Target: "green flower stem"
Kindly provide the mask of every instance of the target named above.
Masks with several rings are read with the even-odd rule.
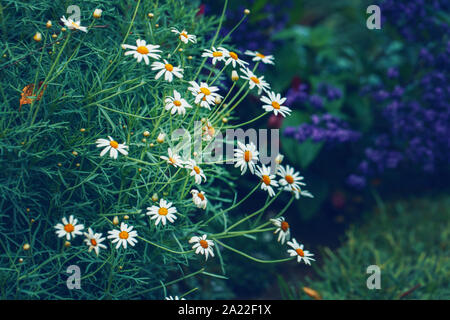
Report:
[[[246,86],[245,84],[237,93],[232,99],[228,105],[226,106],[219,112],[217,114],[211,122],[214,123],[218,120],[219,120],[222,115],[224,114],[227,109],[228,106],[233,103],[236,98],[239,94]],[[227,112],[229,113],[235,108],[243,101],[250,91],[250,87],[241,97]]]
[[[266,115],[269,112],[265,112],[260,115],[254,118],[253,119],[246,122],[231,126],[225,127],[224,130],[229,129],[233,129],[239,127],[244,126],[251,123],[256,121]]]
[[[140,236],[137,236],[137,238],[141,239],[141,240],[154,246],[169,252],[177,254],[187,254],[192,252],[195,250],[183,251],[176,251],[162,246],[148,240]]]
[[[233,82],[233,83],[225,97],[219,105],[219,107],[218,105],[210,116],[210,118],[214,118],[214,117],[218,111],[219,111],[221,106],[225,104],[224,103],[227,99],[229,95],[230,95],[236,84],[236,82]]]
[[[218,46],[220,47],[224,41],[226,41],[231,35],[240,25],[246,18],[248,16],[244,14],[244,15],[241,19],[225,37],[224,36]]]
[[[274,260],[263,260],[256,258],[253,257],[249,255],[230,246],[229,246],[218,240],[215,240],[217,243],[221,245],[225,248],[234,252],[247,258],[256,262],[263,263],[278,263],[290,261],[295,259],[295,257],[291,257],[282,259]]]
[[[199,287],[196,287],[183,294],[179,296],[180,299],[183,298],[193,292],[199,289],[197,288]]]
[[[237,237],[242,236],[248,234],[264,232],[268,231],[272,231],[276,229],[275,227],[269,227],[271,228],[259,229],[246,230],[240,231],[224,232],[216,234],[212,234],[211,237],[211,238],[215,239],[219,239]]]
[[[293,194],[291,198],[289,201],[286,205],[274,218],[277,218],[283,215],[285,211],[289,208],[293,201],[294,201],[295,197]],[[271,223],[269,220],[261,225],[255,228],[255,230],[257,230],[263,228]]]
[[[210,86],[212,86],[219,77],[223,72],[226,68],[228,66],[224,64],[223,68],[222,68],[212,81],[209,85]],[[208,78],[207,83],[209,79],[210,78]]]
[[[151,166],[158,165],[158,166],[164,163],[164,161],[157,163],[151,163],[146,161],[133,158],[132,157],[126,156],[126,158],[132,161],[143,164]]]

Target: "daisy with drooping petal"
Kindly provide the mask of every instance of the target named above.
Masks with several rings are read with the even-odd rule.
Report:
[[[303,190],[299,187],[297,188],[295,188],[292,190],[295,196],[296,201],[297,200],[301,197],[300,196],[306,197],[313,198],[315,197],[307,190]]]
[[[172,98],[172,96],[170,96],[165,99],[165,104],[166,102],[165,108],[166,110],[170,110],[171,114],[173,114],[177,113],[180,115],[185,115],[186,113],[186,108],[192,108],[192,107],[185,99],[181,98],[181,94],[178,91],[174,90],[174,94]]]
[[[175,67],[167,61],[168,60],[163,59],[164,63],[160,62],[153,62],[151,66],[153,71],[154,70],[158,70],[160,71],[156,74],[155,79],[158,80],[163,74],[164,76],[165,81],[172,82],[174,76],[178,78],[183,78],[183,69],[179,67]]]
[[[293,191],[300,188],[300,186],[305,186],[306,184],[301,181],[305,178],[302,175],[301,177],[299,172],[295,172],[293,168],[288,165],[286,165],[286,167],[280,165],[278,168],[278,174],[281,178],[279,182],[281,186],[284,186],[284,190],[289,191]]]
[[[78,220],[71,215],[70,215],[68,221],[64,216],[62,219],[63,224],[59,223],[54,227],[56,229],[56,233],[60,238],[65,236],[67,240],[69,240],[77,235],[81,235],[84,234],[80,231],[84,229],[84,224],[77,224]]]
[[[275,219],[270,219],[270,220],[277,228],[274,233],[275,234],[279,233],[278,234],[278,240],[276,240],[282,244],[284,244],[285,240],[289,240],[290,236],[290,227],[288,223],[286,222],[284,217],[280,217]]]
[[[160,156],[160,158],[164,160],[169,164],[175,167],[183,167],[184,162],[182,160],[180,156],[175,152],[173,152],[171,148],[168,148],[168,157],[164,156]]]
[[[117,241],[116,249],[117,249],[121,246],[125,249],[127,249],[127,245],[129,244],[133,247],[137,241],[136,239],[137,235],[137,231],[133,230],[133,226],[128,227],[128,225],[123,222],[122,222],[119,230],[115,229],[107,232],[111,235],[108,236],[109,239],[113,239],[111,243],[116,243]]]
[[[175,214],[177,211],[175,207],[172,207],[172,203],[167,201],[163,199],[160,199],[159,206],[154,205],[151,207],[147,207],[147,215],[151,216],[151,220],[155,220],[156,218],[155,225],[156,227],[161,221],[164,226],[166,224],[167,220],[172,223],[178,218]]]
[[[108,135],[109,140],[103,139],[98,139],[96,140],[97,146],[97,148],[100,148],[105,147],[100,154],[101,157],[105,155],[109,150],[110,152],[110,157],[116,159],[117,159],[118,155],[118,151],[119,152],[124,155],[128,155],[128,150],[127,152],[128,146],[124,144],[126,143],[120,144]]]
[[[149,63],[149,57],[155,59],[160,59],[160,55],[156,53],[162,51],[157,49],[161,46],[157,45],[154,45],[148,44],[147,45],[145,40],[137,39],[136,42],[136,46],[126,44],[122,44],[122,48],[125,49],[132,49],[130,50],[125,52],[125,55],[132,55],[136,59],[138,63],[142,61],[142,58],[145,62],[147,66]]]
[[[186,300],[185,298],[181,298],[181,299],[177,296],[169,296],[164,298],[166,299],[164,300]]]
[[[202,169],[197,165],[196,161],[191,159],[186,163],[185,168],[191,170],[190,175],[190,176],[194,176],[195,183],[200,184],[202,183],[202,179],[203,179],[205,183],[206,179],[206,177]]]
[[[195,236],[190,239],[188,243],[195,243],[191,249],[195,249],[195,253],[197,254],[201,254],[205,255],[205,260],[207,260],[209,255],[213,256],[214,258],[214,253],[212,247],[214,246],[214,242],[211,240],[207,240],[207,235],[203,235],[202,237]]]
[[[225,60],[225,56],[226,52],[224,48],[220,47],[217,49],[214,47],[212,47],[210,51],[210,49],[204,49],[204,52],[202,53],[202,57],[212,58],[212,64],[214,65],[218,62],[223,61]]]
[[[191,85],[188,89],[195,97],[195,104],[200,104],[200,106],[206,108],[210,111],[210,105],[214,105],[216,98],[223,98],[216,92],[220,89],[215,86],[208,86],[206,82],[201,82],[200,85],[194,81],[190,81],[189,84]]]
[[[189,41],[193,43],[196,43],[196,36],[194,35],[188,34],[186,30],[181,31],[181,32],[175,28],[172,28],[171,31],[179,35],[179,39],[184,43],[187,44]]]
[[[195,189],[192,189],[191,192],[193,199],[194,204],[199,208],[204,209],[206,209],[207,204],[207,200],[203,191],[199,191]]]
[[[79,21],[75,21],[69,18],[70,19],[66,19],[64,15],[60,20],[64,23],[64,25],[70,29],[71,30],[78,30],[82,31],[86,33],[88,32],[87,27],[81,26],[80,24],[82,23]]]
[[[236,63],[237,64],[242,67],[244,67],[249,63],[240,59],[237,53],[232,51],[230,51],[224,48],[220,48],[223,52],[224,53],[225,65],[229,65],[231,63],[234,69],[236,67]]]
[[[86,238],[84,240],[87,246],[89,246],[88,252],[91,252],[93,249],[98,257],[100,249],[101,248],[106,249],[106,245],[102,244],[102,243],[105,239],[106,238],[102,237],[102,233],[94,233],[92,229],[88,227],[88,233],[85,232],[84,234]]]
[[[261,94],[262,90],[266,91],[270,89],[270,85],[264,80],[264,76],[258,77],[249,69],[247,68],[241,68],[241,72],[244,74],[241,78],[248,80],[249,84],[249,88],[252,89],[255,87],[259,88],[258,89],[258,94]]]
[[[240,167],[241,175],[245,173],[248,167],[251,173],[254,174],[255,168],[256,162],[257,164],[259,152],[257,151],[256,147],[253,142],[245,145],[238,140],[238,148],[234,150],[234,155],[235,167]]]
[[[266,112],[273,112],[275,116],[279,114],[280,114],[284,117],[286,117],[286,115],[290,115],[291,111],[291,109],[286,106],[283,106],[283,104],[286,100],[286,98],[282,98],[280,94],[276,94],[273,92],[269,92],[268,91],[267,96],[263,96],[260,100],[264,103],[263,108]]]
[[[245,51],[245,54],[248,55],[255,57],[251,60],[256,62],[260,61],[264,63],[265,64],[274,64],[274,59],[273,55],[264,55],[257,51],[252,51],[249,50]]]
[[[271,174],[271,168],[264,165],[262,165],[262,167],[257,166],[256,176],[257,175],[260,179],[261,177],[261,189],[265,190],[268,192],[271,197],[275,195],[275,190],[274,192],[273,187],[278,187],[278,182],[274,179],[277,177],[273,174]]]
[[[297,239],[292,239],[292,241],[288,241],[287,244],[293,249],[288,249],[287,251],[290,255],[291,256],[297,256],[297,260],[299,264],[302,260],[308,265],[312,265],[310,261],[315,261],[315,259],[310,257],[315,256],[307,250],[303,250],[304,246],[299,244],[296,240]]]

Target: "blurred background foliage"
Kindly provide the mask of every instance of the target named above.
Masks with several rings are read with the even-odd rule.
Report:
[[[254,287],[241,288],[235,283],[235,292],[244,297],[259,297],[261,290],[266,290],[264,297],[278,298],[282,297],[299,298],[305,297],[290,291],[289,285],[296,282],[322,290],[324,298],[398,298],[401,293],[419,284],[427,287],[411,293],[410,298],[448,298],[448,291],[443,290],[449,268],[448,249],[442,246],[449,231],[448,217],[449,201],[438,197],[448,192],[450,148],[450,59],[450,42],[449,38],[450,6],[449,1],[398,0],[344,0],[340,1],[310,0],[283,1],[249,0],[231,1],[227,14],[228,20],[223,31],[224,36],[240,19],[242,11],[247,7],[252,12],[232,39],[242,51],[249,49],[275,55],[276,66],[265,66],[264,74],[274,90],[287,97],[287,105],[293,109],[292,116],[285,118],[274,116],[249,125],[253,127],[281,129],[281,149],[286,161],[298,168],[310,183],[307,187],[316,197],[295,204],[286,214],[293,228],[293,235],[318,252],[318,261],[325,259],[322,269],[313,270],[297,266],[265,266],[260,270],[234,270],[245,282],[254,280]],[[385,290],[375,292],[367,290],[365,268],[376,261],[385,267]],[[370,30],[366,27],[367,7],[373,3],[381,7],[381,30]],[[239,115],[252,119],[260,112],[261,104],[255,97],[249,97],[245,104],[247,111]],[[200,13],[218,12],[222,2],[205,1]],[[373,216],[383,203],[392,207],[376,217],[377,224],[363,214]],[[273,286],[274,278],[267,275],[281,274],[285,280]],[[241,179],[240,189],[247,190],[246,179]],[[414,215],[409,215],[404,208],[414,209]],[[305,275],[317,280],[303,281]],[[397,247],[391,243],[393,239],[400,242]],[[280,283],[283,295],[277,295]],[[421,197],[421,201],[411,201],[415,197]],[[399,228],[396,234],[393,225]],[[357,231],[361,227],[366,233]]]

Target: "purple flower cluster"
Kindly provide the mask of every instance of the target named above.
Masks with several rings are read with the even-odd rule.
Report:
[[[305,140],[310,139],[314,142],[325,142],[330,145],[334,145],[343,143],[357,141],[360,137],[360,133],[351,130],[346,122],[330,114],[327,113],[322,115],[311,115],[311,123],[305,123],[295,127],[287,127],[284,132],[284,136],[294,138],[300,143],[304,142]]]
[[[288,90],[286,97],[291,106],[296,104],[302,106],[310,105],[314,108],[319,109],[323,109],[324,105],[327,100],[329,102],[340,99],[342,96],[342,91],[338,88],[326,83],[320,83],[317,88],[317,92],[309,94],[310,88],[307,84],[302,83],[297,86]]]
[[[379,2],[386,21],[404,36],[407,48],[413,51],[418,58],[414,61],[408,61],[408,67],[414,71],[403,76],[395,66],[386,70],[386,81],[381,84],[363,89],[361,93],[369,95],[375,105],[382,105],[382,110],[379,121],[383,126],[374,137],[374,144],[364,150],[364,158],[360,163],[355,173],[348,177],[347,182],[357,188],[363,188],[367,177],[379,175],[388,169],[409,168],[418,168],[425,172],[435,172],[442,168],[448,168],[450,152],[450,42],[447,36],[450,30],[449,25],[440,20],[436,13],[440,10],[450,11],[450,2],[435,0],[426,1],[422,0],[387,0]]]

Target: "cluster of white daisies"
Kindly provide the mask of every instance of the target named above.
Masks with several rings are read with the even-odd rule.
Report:
[[[240,167],[242,175],[248,170],[261,179],[261,189],[266,190],[271,198],[275,195],[274,188],[281,188],[294,194],[297,199],[301,196],[312,197],[311,193],[300,188],[305,185],[302,176],[288,165],[284,168],[281,164],[283,156],[279,154],[276,160],[277,166],[274,171],[269,167],[257,165],[259,153],[253,143],[245,144],[238,141],[238,148],[234,150],[234,157],[235,167]],[[220,62],[224,62],[224,68],[230,65],[233,69],[240,67],[241,77],[248,82],[249,90],[257,89],[258,95],[265,94],[260,99],[266,112],[272,112],[276,115],[280,114],[285,117],[291,113],[291,109],[283,105],[287,99],[270,90],[270,85],[264,80],[264,76],[258,76],[247,67],[249,63],[239,58],[238,54],[223,47],[213,48],[204,50],[202,57],[211,58],[213,66]],[[145,40],[137,39],[136,46],[123,43],[122,48],[127,50],[125,56],[131,55],[139,62],[144,61],[146,65],[150,65],[150,59],[158,60],[151,63],[151,69],[156,72],[155,80],[162,78],[168,82],[172,82],[175,78],[182,79],[184,70],[179,66],[175,66],[166,59],[161,60],[159,45],[148,44]],[[90,228],[83,233],[84,225],[71,215],[68,220],[64,217],[55,227],[58,236],[70,240],[79,235],[84,235],[84,241],[90,253],[93,249],[98,256],[100,249],[106,249],[102,233],[96,233]],[[222,99],[218,87],[210,85],[206,82],[190,81],[187,91],[192,93],[193,104],[209,110]],[[184,160],[172,149],[168,148],[167,155],[159,156],[171,166],[187,169],[197,185],[206,181],[206,175],[194,159]],[[146,208],[151,220],[155,220],[155,227],[160,223],[164,226],[168,223],[174,223],[177,218],[177,210],[172,203],[161,198],[159,204]],[[108,237],[118,250],[122,246],[125,250],[128,245],[134,246],[137,242],[138,234],[132,227],[122,221],[119,228],[108,231]],[[117,159],[119,153],[127,157],[129,147],[124,143],[120,144],[108,135],[108,139],[96,139],[97,148],[103,148],[99,156],[103,156],[109,152],[110,158]],[[185,115],[187,110],[194,107],[177,90],[173,90],[173,95],[165,98],[165,109],[172,114]],[[189,240],[195,253],[204,255],[207,260],[209,256],[214,257],[213,247],[215,243],[207,238],[207,234],[200,236],[193,236]],[[287,251],[292,256],[298,256],[298,262],[302,261],[309,265],[313,255],[295,240],[286,242],[292,248]],[[290,236],[289,224],[281,217],[270,220],[277,228],[274,232],[279,234],[278,241],[283,244]],[[206,209],[208,201],[203,191],[194,189],[190,191],[194,203],[198,208]],[[171,31],[176,34],[181,42],[185,44],[198,42],[196,36],[190,34],[185,30],[180,31],[172,27]],[[259,63],[274,64],[274,58],[270,55],[266,56],[258,52],[246,51],[245,54],[253,57],[253,61]],[[87,28],[81,26],[79,22],[64,17],[60,20],[70,29],[88,32]],[[215,130],[208,121],[203,129],[207,140],[211,140],[215,134]],[[240,78],[236,70],[232,70],[232,80],[236,81]],[[166,134],[160,133],[157,140],[163,140]],[[118,219],[112,223],[118,226]],[[279,176],[278,182],[275,176]]]

